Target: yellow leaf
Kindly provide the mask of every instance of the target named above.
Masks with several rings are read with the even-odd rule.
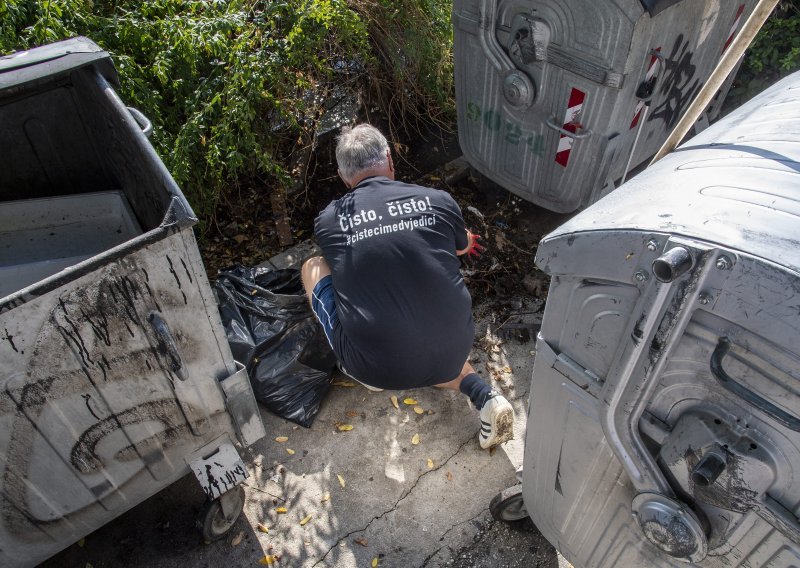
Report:
[[[300,526],[304,526],[306,524],[311,520],[313,515],[309,515],[305,517],[300,521]]]
[[[418,445],[420,442],[420,437],[418,433],[415,433],[411,440],[412,445]]]
[[[233,547],[238,546],[241,542],[244,536],[244,532],[241,532],[238,534],[232,539],[231,544]]]
[[[399,409],[398,399],[397,396],[393,395],[390,398],[393,406],[397,409]]]
[[[376,556],[374,559],[373,557],[371,564],[372,568],[376,568],[377,567],[379,563],[379,560]]]
[[[322,496],[321,501],[323,503],[324,503],[330,500],[330,493],[326,493]]]
[[[271,555],[267,555],[265,556],[259,560],[259,564],[266,565],[273,565],[276,561],[275,557]]]
[[[275,438],[275,441],[279,443],[283,443],[287,442],[289,438],[285,436],[280,436]]]
[[[413,398],[409,398],[406,398],[403,400],[404,404],[409,405],[414,405],[418,404],[418,401]]]
[[[423,408],[418,406],[415,406],[413,410],[414,410],[415,413],[419,415],[424,414],[424,412],[425,412]]]
[[[347,412],[346,410],[346,416],[351,417],[355,417],[359,416],[359,413],[356,411],[352,410],[348,410]]]
[[[433,469],[434,467],[434,463],[432,459],[428,458],[427,461],[427,465],[428,469]]]
[[[278,507],[277,509],[276,507],[276,512],[282,514],[287,513],[287,509],[284,507]]]
[[[286,451],[288,455],[294,455],[296,453],[295,450],[288,448],[287,447]]]
[[[338,426],[338,430],[341,431],[349,431],[353,430],[353,426],[349,424],[342,424]]]
[[[452,481],[453,477],[452,473],[448,471],[446,474],[446,477],[448,481]]]
[[[269,529],[268,527],[264,525],[259,523],[257,526],[258,531],[259,531],[263,533],[269,533]]]
[[[337,476],[339,483],[342,488],[345,488],[345,480],[341,475],[337,474]]]

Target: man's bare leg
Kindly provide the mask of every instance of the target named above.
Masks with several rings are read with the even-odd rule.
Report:
[[[440,388],[455,390],[460,390],[460,385],[462,381],[466,376],[470,374],[475,373],[475,370],[469,362],[470,361],[466,361],[459,376],[452,380],[447,382],[435,385],[435,387]]]
[[[312,293],[317,284],[323,278],[331,274],[330,267],[322,256],[315,256],[306,260],[303,264],[301,270],[301,278],[309,303],[311,303]]]

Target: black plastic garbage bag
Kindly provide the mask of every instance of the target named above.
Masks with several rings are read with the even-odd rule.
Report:
[[[234,358],[247,367],[256,398],[277,415],[306,427],[310,427],[328,390],[336,359],[319,324],[310,308],[301,282],[299,270],[236,266],[221,271],[215,283],[221,317]]]

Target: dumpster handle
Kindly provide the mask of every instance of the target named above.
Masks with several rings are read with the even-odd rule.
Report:
[[[580,140],[586,138],[593,133],[589,130],[584,130],[581,132],[572,132],[565,129],[559,126],[556,121],[556,118],[548,118],[545,122],[548,127],[558,132],[562,135],[572,138],[576,140]]]
[[[171,370],[182,380],[188,379],[183,365],[181,356],[178,350],[176,342],[168,326],[161,316],[153,311],[148,318],[151,325],[156,334],[158,341],[158,349],[161,354],[165,355],[169,362]]]
[[[785,411],[730,377],[722,367],[722,359],[730,352],[732,345],[730,340],[726,337],[720,337],[719,341],[711,356],[710,363],[711,372],[721,386],[749,403],[770,416],[791,430],[800,431],[800,419]]]
[[[130,114],[134,119],[141,129],[143,134],[148,137],[152,134],[153,128],[152,122],[140,111],[133,107],[127,107],[127,109]]]

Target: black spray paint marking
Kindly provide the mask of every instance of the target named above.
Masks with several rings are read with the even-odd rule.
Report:
[[[169,255],[166,255],[169,265],[169,269],[171,273],[176,281],[178,285],[178,287],[181,292],[183,296],[184,304],[189,304],[186,295],[182,289],[182,284],[178,275],[174,268],[173,264]]]
[[[658,120],[663,120],[667,127],[672,128],[683,114],[684,109],[694,98],[701,87],[700,80],[694,78],[697,68],[692,62],[693,52],[688,49],[689,41],[684,42],[682,33],[676,39],[670,55],[665,59],[666,69],[665,75],[659,91],[662,97],[666,96],[663,102],[654,109],[650,116],[649,121]]]
[[[110,346],[111,345],[108,320],[106,316],[103,312],[98,312],[96,320],[87,314],[82,307],[80,311],[85,320],[89,323],[96,337],[105,343],[105,345]]]
[[[100,418],[95,412],[90,404],[91,396],[91,394],[85,394],[81,395],[85,402],[87,408],[92,415],[96,420],[100,420]]]
[[[11,347],[15,352],[19,352],[13,341],[13,336],[9,334],[8,330],[4,329],[5,333],[5,337],[2,338],[7,341],[8,341]]]
[[[77,349],[80,357],[84,366],[94,365],[94,361],[92,360],[88,350],[78,328],[68,315],[66,306],[63,301],[64,300],[59,299],[59,303],[63,314],[64,319],[71,329],[71,331],[57,324],[57,326],[61,333],[73,343]]]
[[[189,270],[186,264],[182,258],[180,260],[186,274],[189,279],[189,283],[193,283],[193,279]]]

